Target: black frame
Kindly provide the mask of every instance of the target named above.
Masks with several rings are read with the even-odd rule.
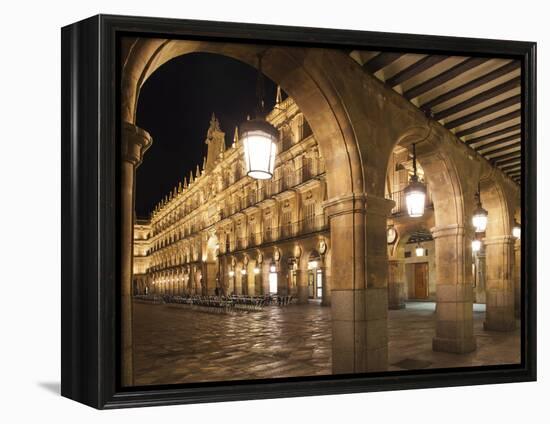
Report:
[[[525,42],[278,26],[106,15],[98,15],[62,28],[62,328],[62,395],[98,409],[329,394],[531,381],[536,381],[536,43]],[[124,32],[171,38],[205,38],[217,40],[349,48],[376,49],[487,56],[506,56],[521,60],[522,64],[522,245],[522,332],[522,363],[518,365],[427,370],[250,381],[141,387],[121,389],[118,379],[120,363],[118,349],[120,323],[118,295],[119,219],[118,208],[120,153],[118,148],[119,120],[117,90],[118,74],[117,39]]]

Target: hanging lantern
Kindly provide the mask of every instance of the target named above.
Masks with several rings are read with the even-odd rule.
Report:
[[[413,144],[413,175],[410,180],[408,185],[405,189],[404,192],[408,215],[411,217],[420,217],[424,215],[426,196],[426,186],[418,180],[417,172],[415,144]]]
[[[481,240],[476,239],[472,241],[472,251],[475,252],[479,252],[481,249],[481,244],[482,246]]]
[[[518,222],[514,220],[514,225],[512,229],[512,234],[516,239],[520,239],[521,233],[521,226]]]
[[[260,269],[257,267],[255,267],[254,270],[254,274],[258,275],[260,273]]]
[[[415,249],[415,252],[417,257],[421,257],[424,256],[425,251],[423,247],[418,243]]]
[[[232,270],[230,270],[229,273],[229,277],[233,277],[235,276],[235,272]]]
[[[276,267],[275,263],[272,262],[270,265],[270,273],[276,273]]]
[[[242,141],[244,149],[245,161],[247,171],[247,175],[255,179],[269,179],[273,177],[274,168],[276,153],[276,142],[278,138],[278,130],[262,118],[244,122],[241,126]]]
[[[476,194],[477,205],[472,218],[472,222],[474,226],[476,233],[480,233],[485,232],[487,226],[488,220],[488,212],[482,206],[480,194],[480,186],[478,182],[478,190]]]
[[[273,175],[276,153],[276,143],[279,136],[278,130],[265,120],[263,93],[263,78],[261,60],[260,54],[258,64],[258,74],[257,87],[258,105],[255,119],[245,121],[240,127],[241,133],[241,140],[243,144],[247,175],[255,179],[271,179]]]
[[[244,275],[242,276],[246,275],[247,271],[246,273],[246,269],[242,268],[244,269],[241,269],[241,275]]]

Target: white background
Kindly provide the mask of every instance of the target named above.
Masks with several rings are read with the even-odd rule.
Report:
[[[101,412],[60,397],[58,393],[60,364],[60,27],[98,13],[105,13],[352,29],[538,41],[539,158],[550,157],[548,127],[550,96],[548,91],[550,24],[544,1],[443,1],[350,1],[314,2],[278,0],[269,1],[178,1],[148,0],[73,2],[48,1],[34,2],[20,0],[2,2],[0,69],[0,160],[1,214],[0,387],[0,422],[122,422],[174,422],[178,420],[208,422],[346,422],[350,421],[448,423],[549,422],[548,345],[549,324],[547,283],[549,252],[545,244],[539,242],[539,382],[503,385],[377,393],[135,409]],[[548,191],[549,165],[539,160],[538,197],[540,240],[548,240]]]

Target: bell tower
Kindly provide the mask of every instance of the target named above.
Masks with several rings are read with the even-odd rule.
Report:
[[[216,161],[218,160],[225,150],[225,134],[220,128],[219,122],[214,113],[213,112],[210,122],[210,124],[205,142],[208,147],[206,162],[204,170],[207,172],[211,170],[214,166]]]

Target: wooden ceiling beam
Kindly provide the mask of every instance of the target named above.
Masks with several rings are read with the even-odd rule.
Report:
[[[363,65],[363,68],[374,74],[381,69],[392,63],[401,57],[404,53],[386,52],[382,52],[376,56],[368,61]]]
[[[424,71],[448,58],[449,56],[430,55],[423,58],[404,69],[385,81],[387,85],[393,88],[399,84],[419,74]]]
[[[521,158],[518,158],[515,162],[504,165],[499,168],[502,170],[507,170],[511,168],[521,167]]]
[[[447,117],[489,100],[495,97],[505,93],[521,85],[521,81],[520,77],[516,77],[504,83],[476,95],[456,105],[442,111],[433,115],[436,120],[443,119]]]
[[[521,110],[517,110],[509,113],[505,115],[500,116],[489,121],[487,121],[472,127],[456,133],[455,135],[458,137],[462,137],[492,127],[513,119],[517,118],[521,116]]]
[[[521,159],[521,155],[520,152],[514,152],[509,154],[500,156],[501,157],[491,159],[491,163],[494,165],[498,166],[502,166],[513,162],[519,159]]]
[[[467,141],[464,142],[468,145],[474,144],[489,139],[502,135],[507,134],[514,131],[521,130],[521,124],[517,124],[502,129],[497,131],[492,132],[488,134],[467,140]]]
[[[511,136],[501,138],[494,141],[474,148],[474,150],[479,151],[494,147],[510,141],[519,140],[520,142],[521,138],[521,133],[516,133],[518,134],[509,135]]]
[[[486,152],[480,153],[484,156],[490,156],[504,152],[508,150],[520,147],[520,142],[512,144],[503,147]],[[521,152],[521,150],[517,150],[517,152]]]
[[[421,109],[429,110],[438,105],[451,99],[492,81],[502,76],[519,69],[521,65],[520,61],[512,61],[480,77],[466,83],[435,98],[421,105]]]
[[[471,57],[445,71],[423,82],[408,90],[403,94],[405,98],[410,100],[435,88],[469,70],[474,68],[486,62],[488,60],[484,58]]]
[[[491,114],[498,112],[509,107],[513,106],[517,104],[519,105],[521,101],[521,95],[516,95],[503,100],[485,108],[448,122],[443,125],[449,129],[455,128],[457,127],[484,117]]]

